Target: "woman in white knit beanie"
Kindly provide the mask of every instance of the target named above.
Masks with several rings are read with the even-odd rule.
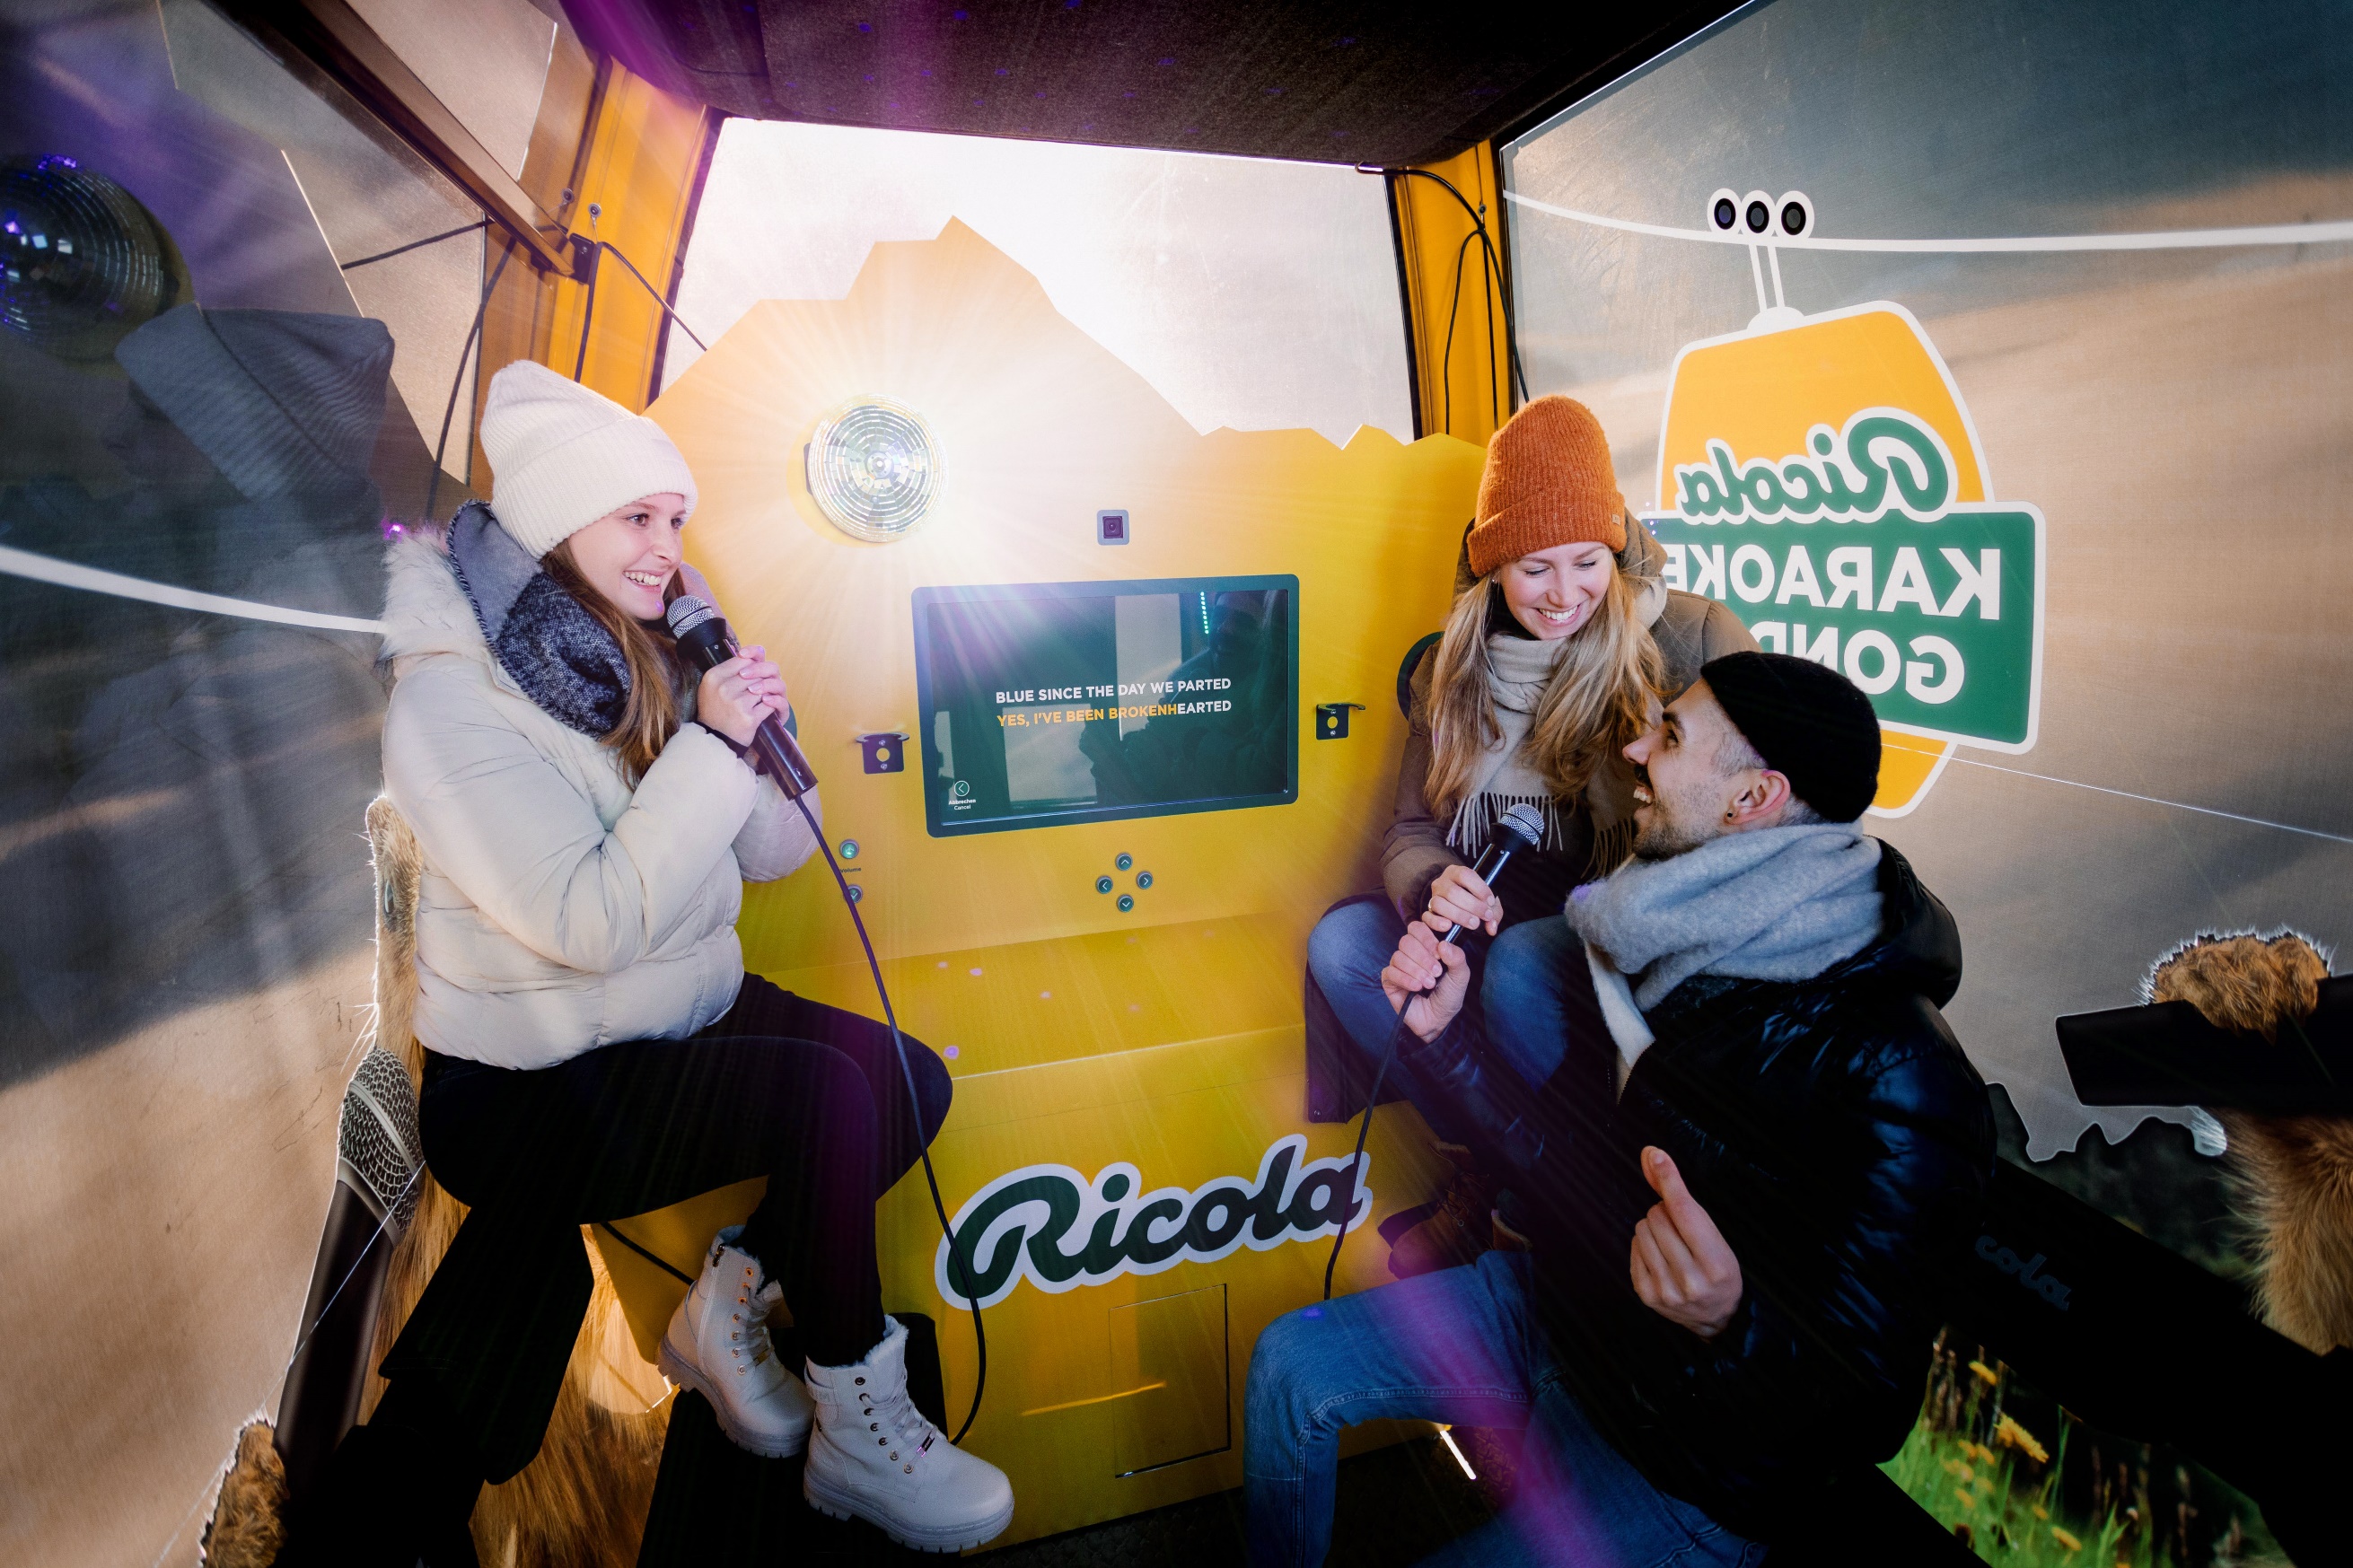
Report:
[[[786,876],[815,851],[808,826],[745,750],[759,721],[789,712],[784,685],[757,647],[691,680],[661,619],[686,573],[680,542],[697,499],[689,466],[659,426],[531,363],[494,377],[480,427],[495,478],[491,504],[467,506],[441,539],[413,535],[391,546],[384,647],[396,680],[384,731],[386,790],[423,848],[416,1031],[427,1052],[419,1119],[431,1173],[471,1211],[382,1370],[391,1384],[369,1425],[354,1429],[298,1519],[289,1563],[414,1563],[462,1526],[481,1484],[512,1477],[538,1451],[590,1291],[579,1226],[643,1213],[737,1181],[765,1177],[766,1194],[745,1224],[718,1232],[659,1348],[664,1374],[707,1399],[727,1436],[757,1454],[807,1454],[803,1488],[813,1507],[867,1518],[903,1543],[937,1551],[977,1545],[1004,1530],[1014,1500],[1000,1470],[950,1446],[907,1397],[905,1329],[881,1312],[872,1207],[940,1127],[952,1092],[937,1056],[908,1038],[920,1106],[913,1105],[887,1028],[745,974],[734,929],[743,882]],[[766,1319],[787,1300],[806,1377],[779,1354]],[[391,1472],[418,1505],[396,1517],[376,1507]]]

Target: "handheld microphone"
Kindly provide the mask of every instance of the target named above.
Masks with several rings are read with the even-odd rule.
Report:
[[[681,652],[704,672],[734,657],[739,650],[725,621],[709,603],[688,594],[670,603],[666,616]],[[807,759],[778,718],[772,713],[759,722],[752,744],[787,799],[796,800],[818,782]]]
[[[356,1421],[372,1363],[369,1353],[393,1250],[415,1213],[424,1163],[416,1091],[400,1062],[379,1046],[364,1055],[346,1089],[339,1120],[337,1176],[301,1321],[303,1328],[283,1384],[274,1437],[290,1495],[301,1499],[322,1476],[332,1455]]]
[[[1507,808],[1496,825],[1492,838],[1472,868],[1474,876],[1492,891],[1496,879],[1516,854],[1535,848],[1545,832],[1542,816],[1529,805],[1518,804]],[[1454,943],[1463,926],[1458,923],[1450,927],[1440,940],[1443,943]]]

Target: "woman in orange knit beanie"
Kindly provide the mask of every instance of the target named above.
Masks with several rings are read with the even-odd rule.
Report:
[[[1567,1026],[1555,976],[1577,953],[1560,912],[1570,887],[1610,872],[1631,850],[1634,774],[1621,750],[1645,730],[1653,703],[1685,688],[1707,660],[1756,644],[1725,606],[1663,584],[1664,551],[1626,510],[1600,423],[1580,402],[1553,395],[1528,403],[1492,439],[1457,578],[1458,595],[1440,639],[1412,674],[1410,727],[1382,858],[1386,899],[1353,900],[1328,912],[1311,938],[1308,966],[1353,1046],[1377,1060],[1395,1021],[1378,979],[1409,920],[1462,927],[1493,1045],[1533,1088],[1557,1066]],[[1391,1269],[1408,1275],[1466,1261],[1489,1246],[1492,1187],[1450,1143],[1460,1173],[1436,1212],[1392,1247]],[[1546,824],[1543,841],[1492,890],[1472,870],[1503,810],[1521,803],[1536,808]],[[1452,1128],[1446,1108],[1398,1062],[1389,1073],[1443,1142]]]

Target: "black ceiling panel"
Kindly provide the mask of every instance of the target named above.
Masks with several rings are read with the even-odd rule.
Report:
[[[1734,8],[1726,2],[1469,8],[1441,4],[1236,3],[1230,0],[565,0],[582,37],[664,88],[744,117],[1389,166],[1435,162],[1477,143],[1573,93],[1600,86]]]

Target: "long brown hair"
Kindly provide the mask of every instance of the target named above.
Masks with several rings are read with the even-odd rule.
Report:
[[[1605,760],[1639,737],[1648,726],[1650,705],[1663,680],[1663,664],[1654,641],[1636,613],[1636,598],[1643,584],[1616,570],[1588,622],[1573,633],[1535,712],[1521,754],[1541,775],[1556,800],[1579,796]],[[1451,817],[1474,786],[1484,753],[1503,738],[1494,714],[1487,638],[1491,607],[1502,608],[1499,575],[1509,562],[1457,595],[1440,644],[1429,699],[1433,756],[1424,792],[1440,817]]]
[[[574,560],[568,537],[549,551],[541,563],[546,573],[613,637],[622,652],[629,683],[621,719],[602,742],[618,752],[626,775],[634,786],[680,727],[684,671],[669,629],[636,620],[589,583]],[[665,605],[682,593],[681,574],[674,571],[664,593]]]

